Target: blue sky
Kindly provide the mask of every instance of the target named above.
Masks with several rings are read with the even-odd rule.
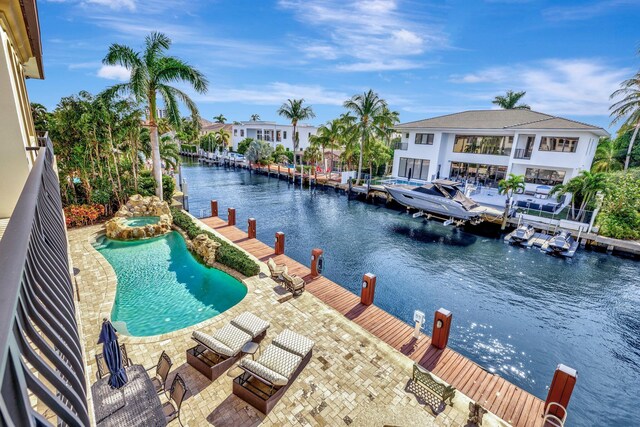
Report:
[[[403,122],[469,109],[492,109],[491,98],[509,89],[528,91],[524,100],[535,110],[600,125],[610,129],[608,114],[609,94],[640,68],[640,34],[637,30],[640,7],[639,0],[563,1],[525,0],[470,0],[432,1],[408,0],[281,0],[277,1],[89,0],[39,0],[39,8],[46,80],[29,80],[30,99],[53,109],[60,98],[84,90],[96,93],[128,76],[126,70],[100,64],[111,42],[125,43],[139,50],[145,35],[152,31],[163,31],[175,41],[170,51],[200,69],[210,81],[207,95],[192,94],[204,119],[222,113],[230,120],[246,120],[255,112],[264,120],[279,120],[275,109],[288,98],[304,98],[315,110],[317,117],[310,122],[319,124],[341,114],[344,99],[373,87],[399,113]]]

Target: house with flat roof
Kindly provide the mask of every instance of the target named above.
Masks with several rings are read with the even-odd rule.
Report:
[[[525,176],[527,190],[532,190],[541,185],[548,186],[565,183],[581,171],[590,169],[599,139],[610,135],[607,131],[599,127],[559,117],[524,109],[507,110],[471,110],[397,125],[395,130],[401,133],[401,141],[396,144],[393,163],[392,176],[429,181],[439,178],[447,178],[495,188],[499,181],[511,173]]]
[[[281,143],[288,150],[293,151],[293,126],[289,124],[282,125],[275,122],[265,121],[244,121],[233,125],[232,135],[233,149],[235,150],[240,142],[246,138],[252,138],[258,140],[262,140],[271,143],[274,148]],[[299,140],[298,150],[301,151],[308,147],[311,135],[316,135],[317,129],[314,125],[299,123],[296,128]]]

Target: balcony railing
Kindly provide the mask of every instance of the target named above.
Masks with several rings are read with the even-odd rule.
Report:
[[[84,366],[75,310],[72,281],[70,275],[65,227],[62,211],[58,178],[54,170],[54,158],[50,142],[46,138],[27,180],[0,244],[0,426],[10,425],[21,426],[50,425],[89,426]]]
[[[394,149],[399,150],[407,150],[408,148],[408,143],[406,142],[396,142],[393,147]]]
[[[517,159],[530,159],[532,154],[532,150],[522,149],[516,149],[514,154],[514,158]]]

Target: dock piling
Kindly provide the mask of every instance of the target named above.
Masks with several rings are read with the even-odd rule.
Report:
[[[451,311],[441,308],[435,312],[433,325],[432,336],[432,345],[439,349],[444,349],[447,345],[450,331],[452,316]]]
[[[311,276],[314,278],[318,277],[322,273],[323,265],[323,250],[315,247],[312,251],[311,264]]]
[[[366,273],[363,277],[361,292],[361,304],[369,306],[369,305],[373,304],[374,297],[375,293],[376,277],[373,273]]]
[[[284,254],[285,244],[285,234],[282,232],[276,232],[275,237],[275,255],[280,255]]]
[[[218,204],[217,200],[211,200],[210,205],[211,203],[211,216],[213,217],[217,217],[218,215]]]
[[[577,371],[574,369],[560,363],[555,370],[552,382],[545,403],[545,414],[550,414],[563,420],[566,415],[566,410],[577,379]]]
[[[256,237],[256,219],[254,218],[249,218],[248,221],[248,238],[251,239],[255,239]]]
[[[228,225],[231,226],[235,226],[236,224],[236,209],[234,208],[228,208]]]

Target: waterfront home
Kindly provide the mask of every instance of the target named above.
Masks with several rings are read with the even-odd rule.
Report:
[[[275,148],[279,144],[283,145],[288,151],[293,151],[293,126],[289,124],[279,124],[269,121],[245,121],[233,125],[232,138],[234,151],[240,142],[246,138],[251,138],[268,142]],[[314,125],[299,123],[296,128],[299,137],[298,150],[301,151],[308,147],[311,135],[316,135],[317,129]]]
[[[466,111],[397,125],[396,130],[401,133],[401,141],[395,146],[392,176],[429,181],[438,178],[462,180],[488,187],[497,187],[497,183],[510,173],[525,176],[527,190],[534,192],[538,186],[552,186],[566,182],[581,171],[590,169],[599,139],[610,135],[607,131],[599,127],[559,117],[524,109],[482,110]]]

